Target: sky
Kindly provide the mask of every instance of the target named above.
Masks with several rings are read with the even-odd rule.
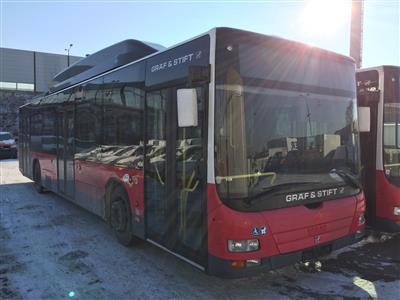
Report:
[[[66,53],[65,48],[72,43],[71,54],[81,56],[92,53],[117,42],[131,38],[158,43],[168,47],[205,32],[214,27],[232,27],[286,38],[307,43],[347,55],[349,54],[350,18],[349,5],[342,5],[346,0],[264,0],[234,1],[222,0],[177,0],[173,1],[151,0],[147,1],[129,0],[104,1],[88,0],[0,0],[0,46],[4,47],[55,53]],[[399,18],[400,0],[365,0],[363,47],[363,67],[367,67],[386,64],[400,65],[400,22]]]

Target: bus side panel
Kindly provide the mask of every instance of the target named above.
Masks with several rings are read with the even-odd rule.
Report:
[[[57,191],[57,155],[51,154],[35,151],[30,152],[32,162],[36,160],[39,162],[41,170],[42,183],[44,187],[48,189],[53,191]],[[33,163],[32,166],[33,169]]]
[[[104,218],[107,218],[106,212],[108,208],[105,207],[105,196],[107,184],[112,180],[123,185],[128,194],[133,221],[135,225],[133,226],[134,234],[140,237],[144,237],[144,219],[143,184],[143,171],[121,167],[110,164],[102,164],[91,162],[76,160],[75,181],[77,194],[79,198],[75,200],[82,206],[94,213]]]
[[[388,230],[393,230],[400,231],[400,216],[394,216],[394,207],[400,207],[400,189],[394,185],[390,183],[382,170],[376,170],[376,210],[377,222],[384,222],[388,224],[380,224]]]
[[[57,191],[57,156],[53,154],[51,154],[35,152],[35,158],[36,156],[39,160],[41,168],[43,186],[51,190]]]
[[[105,184],[107,183],[102,180],[104,175],[104,171],[101,165],[97,163],[83,160],[75,160],[75,192],[76,202],[81,206],[89,210],[95,214],[104,217],[104,209],[103,198],[105,191]]]

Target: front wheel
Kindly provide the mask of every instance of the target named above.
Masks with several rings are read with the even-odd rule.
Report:
[[[41,174],[40,164],[37,161],[34,165],[33,175],[34,185],[35,188],[38,193],[43,193],[44,191],[44,189],[42,185]]]
[[[128,198],[125,191],[123,187],[117,187],[113,192],[111,198],[111,225],[113,229],[118,241],[125,246],[131,246],[136,239],[131,232],[131,220],[132,220],[130,208]]]

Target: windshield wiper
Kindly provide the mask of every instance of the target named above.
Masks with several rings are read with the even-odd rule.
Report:
[[[336,170],[338,169],[333,169],[329,172],[336,174],[342,178],[345,183],[357,189],[361,189],[362,188],[360,183],[359,180],[356,179],[352,173],[346,170],[342,169]]]
[[[269,192],[267,193],[274,191],[282,190],[283,187],[299,185],[308,185],[312,184],[313,185],[323,183],[320,181],[306,181],[302,182],[288,182],[270,186],[266,187],[263,188],[263,195],[265,192]]]

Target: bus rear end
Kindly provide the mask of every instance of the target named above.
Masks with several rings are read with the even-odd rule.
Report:
[[[214,142],[213,158],[209,150],[208,177],[208,244],[209,254],[208,273],[229,277],[236,277],[251,274],[262,269],[273,269],[304,260],[312,259],[360,240],[363,236],[365,204],[360,182],[359,139],[357,129],[355,70],[354,62],[349,58],[286,40],[236,30],[220,28],[216,32],[215,81],[214,98],[210,96],[211,105],[210,118],[214,115],[209,140]]]

